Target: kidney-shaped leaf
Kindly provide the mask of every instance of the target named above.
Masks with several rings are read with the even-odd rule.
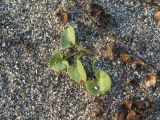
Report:
[[[104,95],[104,93],[105,95],[107,91],[111,89],[111,78],[108,73],[104,72],[106,71],[98,70],[96,74],[96,77],[98,81],[98,83],[97,83],[99,87],[100,92]]]
[[[80,60],[78,58],[77,61],[77,68],[79,73],[81,77],[81,80],[86,81],[87,77],[86,76],[86,72]]]
[[[81,81],[81,77],[79,72],[78,71],[77,67],[69,66],[67,69],[67,71],[71,79],[72,79],[79,83]]]
[[[55,53],[54,54],[51,59],[50,62],[51,67],[52,66],[56,64],[63,59],[63,54],[59,51]]]
[[[65,69],[66,69],[69,64],[68,61],[64,60],[58,63],[53,66],[52,65],[52,69],[56,72],[59,72]]]
[[[64,49],[70,47],[71,42],[73,44],[75,44],[75,40],[76,40],[74,27],[70,26],[64,31],[64,32],[62,36],[61,35],[60,44],[61,48]]]
[[[63,54],[60,52],[56,52],[52,57],[50,61],[50,65],[51,69],[55,71],[56,72],[60,72],[60,71],[65,69],[65,67],[66,69],[68,65],[69,65],[67,60],[63,60]]]
[[[99,88],[96,81],[94,80],[88,80],[85,84],[87,91],[91,94],[95,96],[97,96],[99,93]]]

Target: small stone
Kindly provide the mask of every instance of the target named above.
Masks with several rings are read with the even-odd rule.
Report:
[[[2,47],[5,47],[6,45],[5,41],[3,44],[2,42]]]

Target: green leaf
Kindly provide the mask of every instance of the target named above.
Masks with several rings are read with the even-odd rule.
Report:
[[[61,48],[64,49],[70,47],[71,42],[73,44],[75,44],[75,42],[76,40],[74,27],[70,26],[64,31],[64,32],[62,36],[61,35],[60,44]]]
[[[49,64],[50,64],[51,69],[55,71],[55,72],[59,72],[67,68],[68,64],[69,65],[67,60],[63,60],[63,54],[60,52],[56,52],[52,57]]]
[[[78,58],[77,60],[77,68],[80,75],[81,76],[81,80],[85,81],[86,83],[87,75],[86,77],[86,72],[80,60]]]
[[[64,60],[63,61],[56,64],[51,68],[56,72],[59,72],[65,69],[66,69],[69,64],[68,61]]]
[[[101,71],[103,70],[98,70],[95,72],[95,76],[97,80],[100,78],[100,71]]]
[[[51,59],[50,62],[51,67],[52,66],[56,64],[63,59],[63,54],[59,51],[55,53],[54,54]]]
[[[105,95],[107,91],[111,89],[111,78],[108,73],[104,72],[106,71],[98,70],[96,74],[96,76],[98,81],[97,85],[98,84],[100,92],[104,95]]]
[[[87,91],[91,94],[95,96],[97,96],[99,93],[99,88],[96,81],[94,80],[88,80],[85,84]]]
[[[77,68],[78,67],[69,66],[67,69],[67,71],[71,79],[72,79],[79,83],[81,81],[81,77],[79,72]]]

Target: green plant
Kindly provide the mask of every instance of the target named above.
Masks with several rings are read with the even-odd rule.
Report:
[[[80,83],[84,83],[85,86],[87,91],[91,94],[96,96],[101,95],[105,95],[107,91],[111,89],[111,78],[109,75],[109,74],[102,70],[96,69],[95,64],[96,64],[96,60],[93,61],[92,68],[96,80],[88,80],[86,72],[83,65],[80,60],[81,57],[86,55],[89,54],[93,56],[94,58],[94,53],[93,53],[85,48],[80,44],[76,43],[76,39],[74,27],[70,26],[64,31],[64,32],[61,37],[60,42],[61,50],[69,48],[70,49],[74,49],[74,51],[73,52],[69,52],[64,55],[63,54],[61,51],[58,51],[54,53],[49,63],[52,70],[57,73],[62,71],[66,69],[68,74],[72,80],[73,79],[75,82]],[[74,60],[74,64],[70,65],[68,61],[71,58],[75,58]]]

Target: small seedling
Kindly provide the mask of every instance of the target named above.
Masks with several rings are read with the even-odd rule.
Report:
[[[84,83],[85,86],[87,91],[91,94],[95,96],[101,95],[105,95],[107,91],[111,89],[111,78],[108,73],[102,70],[96,69],[95,64],[96,64],[96,60],[93,61],[92,68],[94,75],[96,78],[96,80],[88,80],[86,72],[84,67],[80,60],[81,57],[86,55],[89,54],[93,56],[94,58],[94,53],[93,53],[89,50],[88,50],[81,45],[77,43],[76,44],[76,39],[74,27],[70,26],[64,31],[64,32],[62,35],[60,40],[60,44],[61,50],[74,48],[76,52],[71,53],[70,51],[69,53],[62,55],[64,54],[60,51],[55,52],[52,57],[49,63],[51,68],[53,71],[58,73],[66,69],[68,74],[72,80],[73,79],[75,82],[80,83]],[[70,65],[68,61],[69,58],[75,58],[74,61],[75,64]]]

